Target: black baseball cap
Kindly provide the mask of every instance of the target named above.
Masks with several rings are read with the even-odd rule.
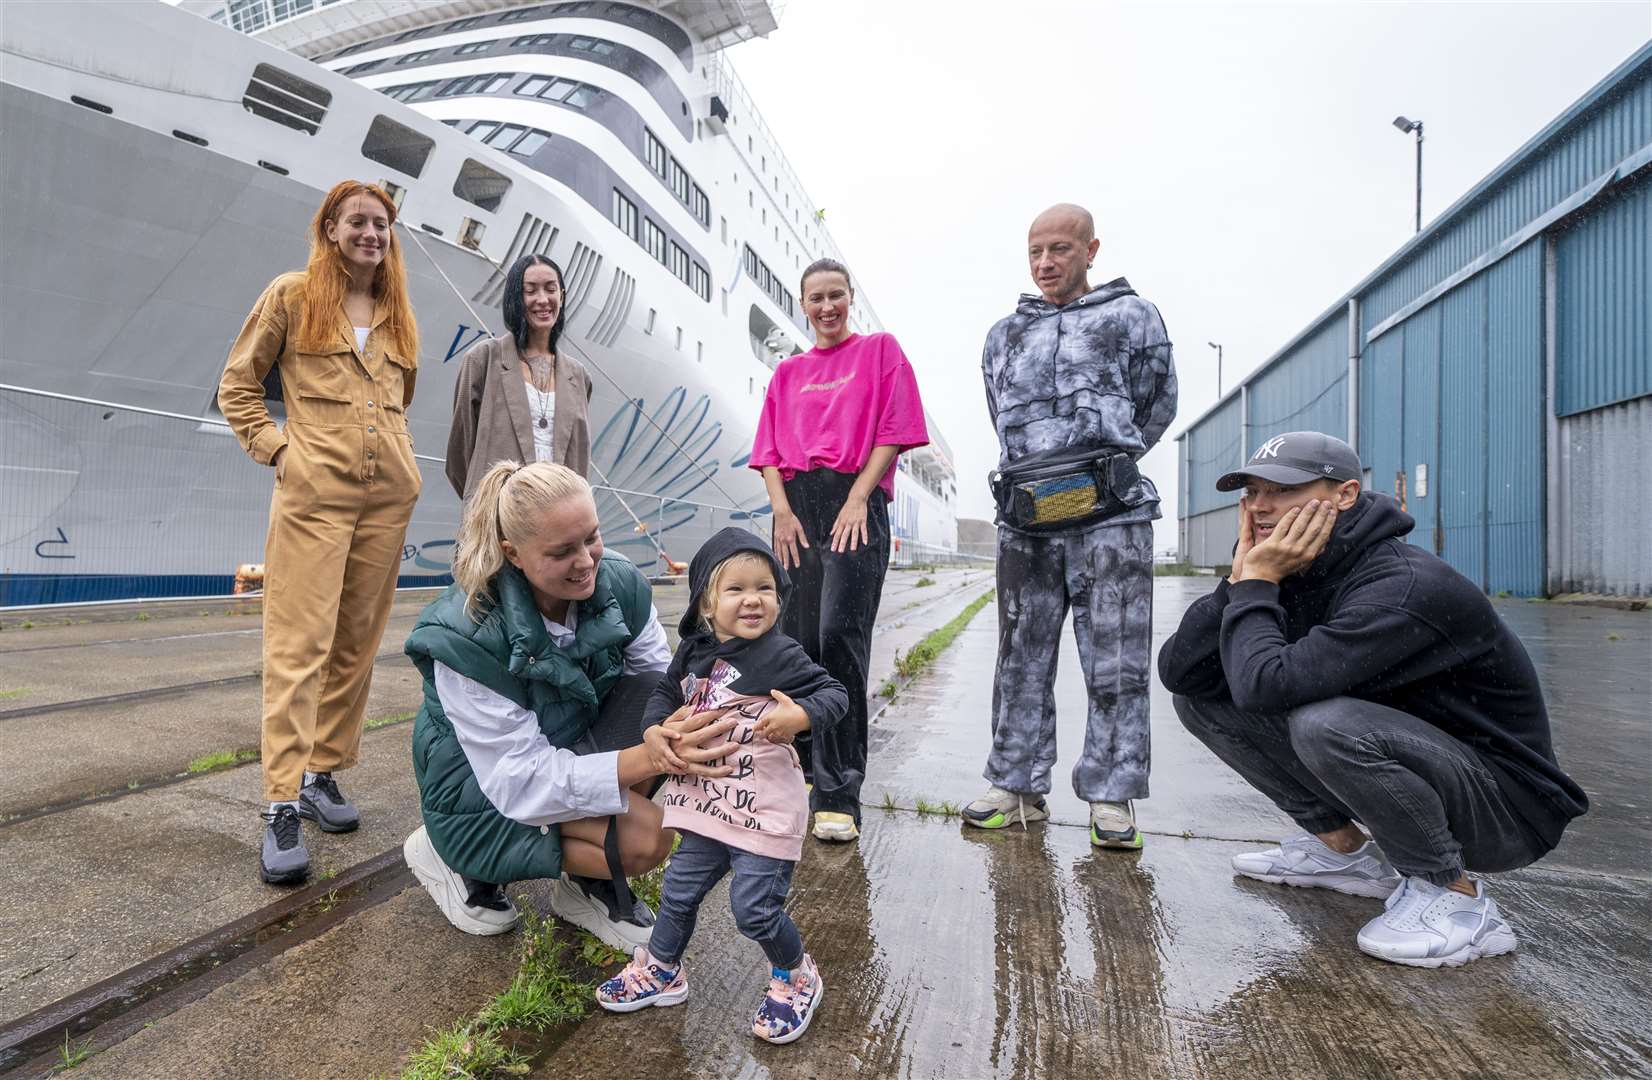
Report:
[[[1249,477],[1282,485],[1298,485],[1321,479],[1343,481],[1360,479],[1362,475],[1361,463],[1355,451],[1345,441],[1319,432],[1299,431],[1274,436],[1260,445],[1244,467],[1224,474],[1216,482],[1217,491],[1231,491],[1243,487]]]

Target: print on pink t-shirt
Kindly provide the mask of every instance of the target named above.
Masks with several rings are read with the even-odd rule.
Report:
[[[913,369],[893,336],[884,332],[867,335],[853,335],[834,347],[812,350],[781,362],[768,386],[749,462],[751,468],[777,467],[788,481],[797,473],[822,468],[852,474],[860,472],[876,445],[896,445],[904,452],[930,442]],[[878,486],[892,500],[895,466],[893,462]]]

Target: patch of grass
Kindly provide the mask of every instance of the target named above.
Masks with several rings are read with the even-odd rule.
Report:
[[[938,813],[940,808],[936,804],[930,803],[924,796],[918,796],[915,800],[915,809],[919,817],[926,817],[932,814]]]
[[[935,584],[935,580],[927,575],[923,575],[914,584],[915,588],[931,586]]]
[[[317,910],[322,913],[329,912],[341,902],[337,888],[331,890],[316,901]]]
[[[127,790],[130,791],[138,789],[141,785],[141,781],[137,780],[128,781]]]
[[[136,621],[145,622],[152,620],[150,614],[146,612],[140,612],[136,617]]]
[[[894,679],[888,679],[882,686],[878,692],[881,697],[888,698],[893,698],[897,691],[897,685]]]
[[[413,710],[365,720],[364,730],[373,730],[413,719],[417,714],[417,710]]]
[[[20,628],[26,630],[33,629],[35,625],[33,621],[25,620],[20,624]]]
[[[1615,642],[1621,640],[1621,636],[1615,632],[1609,632],[1606,636],[1606,640]]]
[[[90,1038],[77,1042],[72,1041],[67,1030],[65,1030],[63,1044],[60,1050],[60,1063],[54,1066],[53,1072],[66,1071],[75,1068],[91,1056]]]
[[[950,801],[943,801],[940,805],[940,811],[943,817],[949,819],[960,815],[960,808],[958,804]]]
[[[434,1034],[412,1057],[402,1075],[402,1080],[482,1080],[499,1075],[521,1075],[528,1071],[526,1059],[507,1045],[495,1031],[480,1027],[479,1021],[456,1022],[451,1028]]]
[[[886,790],[883,795],[882,808],[887,811],[893,811],[899,808],[893,793]]]
[[[187,774],[197,774],[258,760],[259,750],[243,748],[231,751],[220,751],[201,756],[189,762],[185,769]]]
[[[12,700],[23,696],[31,692],[33,688],[29,687],[18,687],[18,688],[6,690],[0,690],[0,700]]]
[[[337,876],[338,872],[337,868],[330,866],[326,866],[318,875],[318,881],[327,881]]]
[[[974,600],[957,616],[940,628],[932,632],[906,653],[896,655],[896,672],[904,679],[911,679],[928,666],[941,654],[984,606],[994,598],[996,590],[991,590]]]

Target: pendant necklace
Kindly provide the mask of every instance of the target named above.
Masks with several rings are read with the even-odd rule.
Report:
[[[550,388],[552,377],[552,362],[549,356],[523,357],[523,363],[528,367],[531,377],[531,383],[538,401],[537,427],[543,429],[549,426],[549,417],[550,407],[547,399],[552,392]]]

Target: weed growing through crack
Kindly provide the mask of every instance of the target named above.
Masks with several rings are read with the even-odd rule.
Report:
[[[939,812],[939,807],[920,795],[915,801],[915,810],[920,817],[925,817]]]
[[[958,804],[948,801],[943,801],[940,805],[940,812],[943,817],[948,819],[959,816],[960,812],[960,808]]]
[[[448,1029],[434,1034],[412,1057],[402,1075],[402,1080],[450,1080],[455,1077],[470,1078],[487,1078],[502,1072],[526,1073],[526,1058],[507,1046],[496,1032],[479,1026],[478,1021],[459,1021]]]
[[[72,1041],[67,1030],[65,1030],[63,1044],[60,1050],[60,1063],[56,1065],[53,1071],[66,1071],[74,1068],[91,1056],[90,1038],[77,1042]]]
[[[29,687],[19,687],[14,689],[0,690],[0,700],[13,700],[21,697],[31,692],[33,688]]]
[[[935,584],[935,580],[926,575],[920,577],[914,584],[915,588],[927,587]]]
[[[911,679],[928,666],[949,646],[975,616],[995,595],[995,590],[986,593],[974,600],[957,616],[940,628],[932,632],[905,654],[897,654],[895,661],[896,672],[903,679]]]
[[[366,720],[363,726],[365,730],[372,730],[413,719],[417,714],[417,710],[412,710]]]
[[[899,808],[892,791],[884,791],[881,807],[886,811],[894,811]]]
[[[245,748],[231,751],[220,751],[201,756],[189,762],[186,768],[186,774],[199,774],[226,767],[243,764],[259,759],[259,753],[257,749]]]

